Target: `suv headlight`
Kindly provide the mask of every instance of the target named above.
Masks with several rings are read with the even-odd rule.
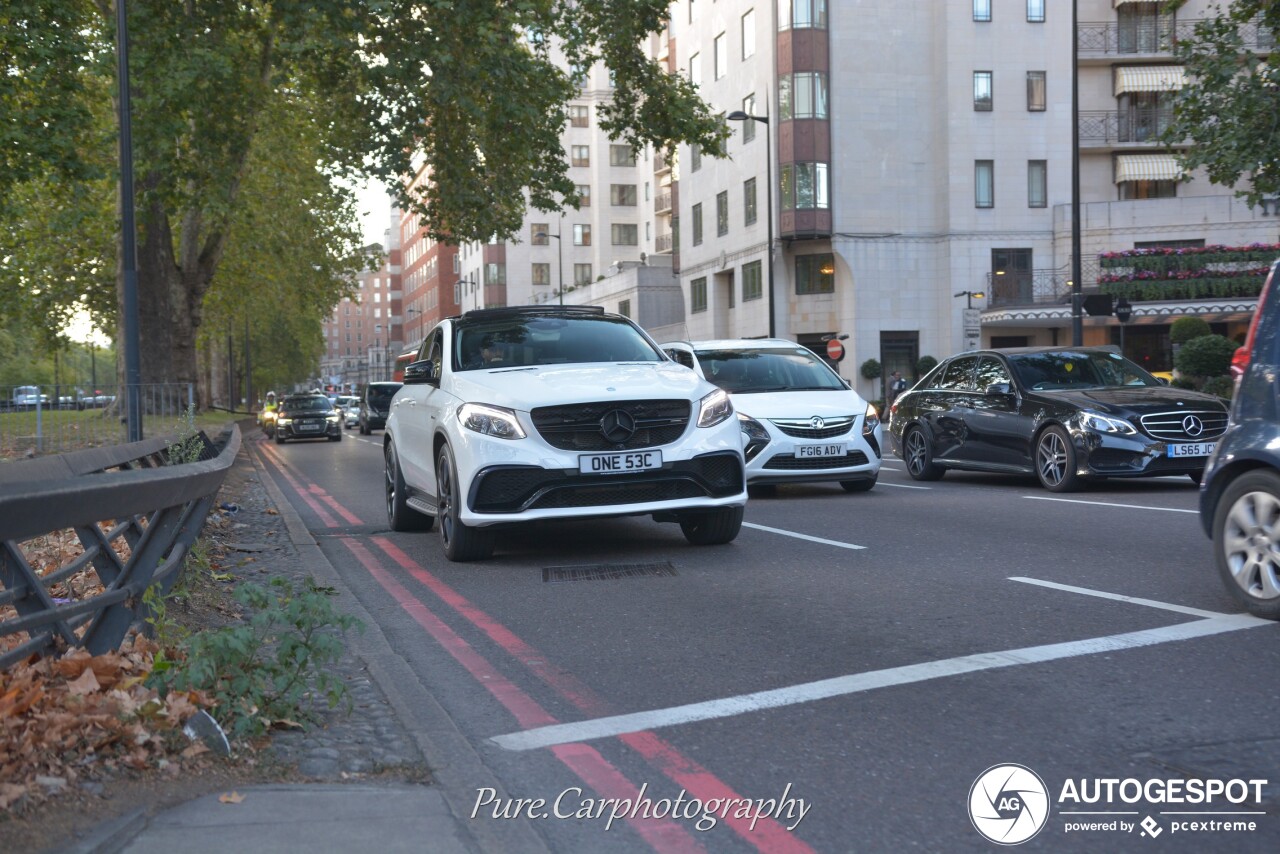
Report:
[[[1115,435],[1135,435],[1137,431],[1131,424],[1125,421],[1091,411],[1085,410],[1080,413],[1080,424],[1086,429],[1099,433]]]
[[[873,404],[868,403],[865,414],[862,432],[864,436],[869,436],[873,434],[876,427],[880,422],[878,413]]]
[[[734,410],[728,393],[721,389],[717,389],[701,399],[697,427],[711,427],[723,422],[733,414]]]
[[[749,441],[754,442],[761,442],[768,443],[770,439],[768,432],[759,421],[739,411],[737,415],[742,432],[746,435]]]
[[[327,416],[327,420],[330,422],[337,423],[340,419],[342,417],[341,412],[336,412]]]
[[[504,439],[524,439],[526,435],[522,428],[514,411],[509,409],[481,404],[468,403],[459,408],[458,417],[465,428],[482,434]]]

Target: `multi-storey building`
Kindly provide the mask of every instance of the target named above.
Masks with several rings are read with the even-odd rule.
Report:
[[[658,235],[670,234],[692,337],[781,335],[818,349],[830,335],[849,335],[842,373],[875,398],[882,389],[858,376],[858,366],[871,358],[913,377],[918,356],[940,357],[976,345],[1071,343],[1072,64],[1078,45],[1083,288],[1095,289],[1098,253],[1145,246],[1277,242],[1280,205],[1252,209],[1201,175],[1179,176],[1175,158],[1155,141],[1182,76],[1170,50],[1175,36],[1210,11],[1210,0],[1191,0],[1174,15],[1157,2],[1078,0],[1079,25],[1073,31],[1070,6],[1037,0],[957,0],[945,3],[829,3],[825,0],[676,0],[668,32],[654,41],[653,52],[690,79],[713,108],[757,117],[736,123],[726,159],[713,160],[686,146],[679,149],[678,190],[670,190],[670,233],[658,211]],[[1125,348],[1156,370],[1168,367],[1167,323],[1181,314],[1200,314],[1232,334],[1253,307],[1246,299],[1137,305]],[[1086,344],[1119,340],[1114,317],[1088,317],[1083,331]],[[1271,46],[1265,33],[1254,33],[1260,51]]]
[[[459,275],[454,279],[459,310],[539,302],[582,302],[582,289],[626,263],[637,262],[654,251],[652,167],[644,151],[637,155],[628,144],[611,140],[599,127],[598,108],[613,96],[608,71],[600,65],[580,74],[578,95],[568,104],[568,121],[562,135],[571,180],[576,184],[579,207],[551,215],[530,209],[521,233],[510,240],[487,244],[465,243],[459,248]]]
[[[460,311],[459,298],[455,285],[460,277],[458,247],[428,237],[421,215],[413,210],[401,213],[397,224],[402,247],[403,267],[402,277],[404,293],[403,339],[407,347],[415,347],[441,318],[455,315]],[[419,164],[410,189],[415,191],[428,179],[426,168]]]
[[[392,207],[389,218],[394,225],[385,232],[385,246],[372,245],[369,249],[384,249],[383,262],[378,269],[362,271],[357,277],[355,293],[341,301],[322,326],[326,344],[320,367],[322,383],[350,391],[369,381],[390,380],[396,355],[403,349],[400,227],[400,212]]]

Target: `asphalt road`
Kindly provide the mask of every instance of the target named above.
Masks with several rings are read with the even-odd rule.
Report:
[[[517,812],[553,851],[988,851],[998,847],[978,829],[1011,842],[1041,825],[1027,851],[1275,851],[1280,845],[1280,737],[1272,729],[1280,698],[1280,626],[1240,616],[1212,571],[1209,544],[1198,525],[1196,487],[1185,478],[1109,483],[1062,497],[1045,492],[1031,479],[952,473],[929,485],[909,480],[900,461],[889,460],[874,491],[848,495],[834,485],[792,486],[750,501],[740,538],[724,547],[689,547],[676,526],[639,518],[528,526],[508,531],[490,562],[453,565],[444,560],[436,534],[390,534],[384,518],[380,430],[371,437],[277,446],[249,437],[271,474],[414,676],[438,702],[500,785],[471,823],[506,822]],[[648,810],[674,808],[683,818],[608,820],[643,787]],[[1197,802],[1185,779],[1222,780],[1226,791]],[[564,568],[629,569],[627,577],[578,579]],[[767,815],[753,823],[738,798],[758,801]],[[983,772],[1013,762],[1035,773],[1046,793],[1015,769]],[[1132,780],[1101,799],[1089,797],[1107,780]],[[1243,830],[1202,829],[1192,823],[1245,822]],[[601,817],[555,818],[560,814],[603,808]],[[718,803],[715,826],[701,816]],[[462,794],[474,806],[489,793]]]

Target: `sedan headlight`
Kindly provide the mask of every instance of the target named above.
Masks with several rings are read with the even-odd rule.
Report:
[[[340,419],[342,417],[340,412],[338,413],[334,413],[327,416],[327,420],[333,423],[337,423]]]
[[[862,432],[864,436],[869,436],[873,434],[876,427],[880,422],[878,413],[874,405],[868,403],[865,414]]]
[[[697,427],[711,427],[723,422],[734,413],[734,409],[728,393],[721,389],[717,389],[701,399]]]
[[[286,416],[281,415],[276,417],[277,424],[282,425],[287,425],[291,423],[292,419]]]
[[[1116,435],[1135,435],[1137,432],[1133,426],[1126,421],[1107,416],[1096,412],[1085,410],[1080,413],[1080,423],[1084,428],[1098,433]]]
[[[514,411],[509,409],[481,404],[468,403],[459,408],[458,417],[464,427],[478,433],[504,439],[524,439],[526,435],[522,428]]]

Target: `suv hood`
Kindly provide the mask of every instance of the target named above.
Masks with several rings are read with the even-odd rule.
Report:
[[[1162,386],[1158,387],[1132,387],[1045,391],[1034,392],[1029,396],[1059,401],[1109,414],[1147,414],[1184,408],[1188,410],[1216,409],[1226,412],[1226,404],[1214,395]]]
[[[686,368],[670,362],[656,363],[599,363],[467,371],[454,374],[456,396],[464,400],[482,402],[526,412],[541,405],[560,405],[616,399],[687,399],[695,402],[716,388]]]
[[[755,418],[804,418],[817,415],[825,417],[846,416],[860,417],[866,413],[867,403],[852,390],[845,389],[752,393],[735,393],[731,395],[736,411]]]

